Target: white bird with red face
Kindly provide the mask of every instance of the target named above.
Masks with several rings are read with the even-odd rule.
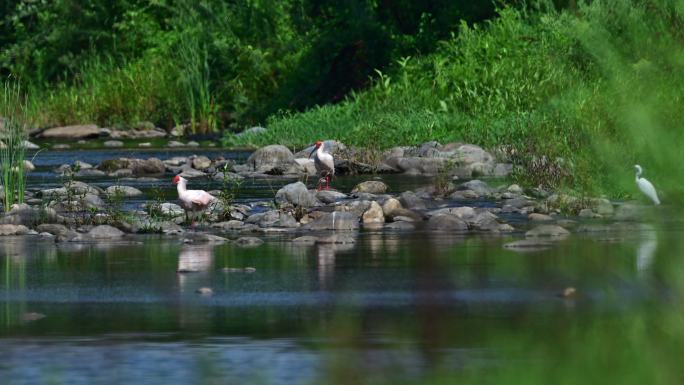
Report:
[[[189,213],[195,213],[204,211],[210,204],[216,200],[216,198],[204,190],[187,190],[187,180],[179,175],[176,175],[172,181],[177,187],[178,196],[182,206],[185,210],[186,214],[186,219],[189,218]]]
[[[317,185],[317,190],[322,190],[322,182],[326,183],[325,189],[329,191],[331,178],[334,174],[334,159],[332,155],[324,150],[324,142],[318,140],[315,145],[308,158],[314,157],[314,164],[320,178]]]

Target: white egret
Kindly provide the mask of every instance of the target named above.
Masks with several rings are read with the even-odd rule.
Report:
[[[640,165],[635,165],[636,173],[636,181],[637,185],[642,192],[654,202],[654,204],[659,205],[660,201],[657,195],[657,193],[652,183],[646,179],[641,177],[642,169]]]
[[[314,155],[314,163],[317,171],[320,178],[317,185],[317,188],[320,192],[322,181],[326,181],[326,185],[325,189],[329,190],[331,178],[334,174],[334,157],[329,153],[324,151],[324,143],[319,140],[315,145],[309,156],[309,158]]]

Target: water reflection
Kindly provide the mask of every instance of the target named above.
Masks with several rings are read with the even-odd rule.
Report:
[[[656,230],[653,225],[646,224],[641,225],[641,240],[636,252],[636,265],[637,273],[641,275],[645,274],[653,264],[658,242]]]
[[[193,292],[198,288],[201,283],[206,283],[207,279],[207,274],[212,267],[214,255],[213,251],[215,246],[211,244],[184,244],[179,254],[177,268],[178,283],[181,293]]]

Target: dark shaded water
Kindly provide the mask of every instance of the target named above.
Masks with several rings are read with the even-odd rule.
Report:
[[[137,236],[119,242],[90,244],[56,243],[36,237],[0,238],[0,375],[3,384],[291,384],[356,383],[358,379],[421,380],[434,371],[458,372],[466,368],[498,367],[509,345],[495,337],[507,333],[552,342],[574,324],[618,317],[638,312],[647,305],[665,308],[670,294],[663,274],[678,257],[670,252],[681,244],[682,222],[670,213],[666,226],[630,223],[617,232],[574,235],[545,250],[521,253],[502,248],[505,243],[522,238],[524,229],[518,220],[519,232],[503,236],[463,235],[424,231],[402,232],[364,229],[353,234],[356,244],[302,246],[289,241],[302,233],[261,236],[267,243],[255,248],[241,248],[231,244],[184,244],[181,240],[156,236]],[[47,171],[74,158],[91,163],[118,156],[165,157],[190,154],[182,151],[97,152],[41,152],[34,158],[39,171],[30,176],[31,187],[55,186],[60,180]],[[241,200],[274,196],[265,180],[246,181]],[[394,191],[402,191],[424,185],[427,179],[382,176]],[[359,177],[338,178],[341,189],[347,192]],[[567,287],[577,287],[578,296],[566,299],[558,295]],[[147,190],[166,182],[125,182]],[[244,160],[246,153],[217,152],[209,154]],[[255,268],[256,272],[225,272],[223,268]],[[91,181],[104,187],[116,182],[103,177]],[[200,287],[211,287],[213,295],[196,294]],[[197,272],[179,274],[178,269]]]

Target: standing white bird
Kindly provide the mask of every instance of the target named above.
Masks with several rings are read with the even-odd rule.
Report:
[[[182,206],[185,210],[186,214],[186,220],[189,219],[189,212],[194,214],[203,211],[208,207],[210,203],[216,200],[215,197],[203,190],[187,190],[187,180],[179,175],[176,175],[172,181],[177,187],[178,196]]]
[[[642,169],[640,165],[635,165],[636,173],[636,181],[637,185],[642,192],[653,201],[655,205],[659,205],[660,201],[658,198],[657,193],[652,183],[646,179],[641,177]]]
[[[317,185],[317,190],[321,191],[322,187],[321,185],[324,180],[326,184],[325,190],[329,190],[331,178],[334,174],[334,159],[332,155],[324,150],[324,142],[318,140],[315,145],[309,156],[310,159],[313,154],[314,158],[314,164],[320,178]]]

